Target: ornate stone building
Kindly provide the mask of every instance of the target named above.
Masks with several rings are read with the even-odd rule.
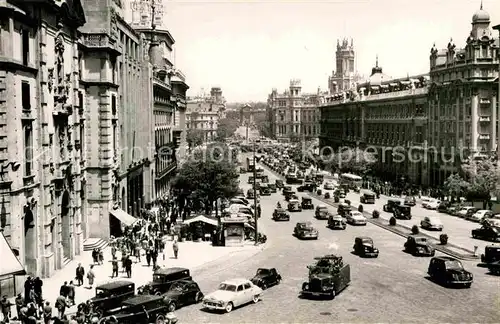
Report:
[[[268,110],[271,121],[271,131],[275,138],[280,141],[287,142],[297,140],[300,138],[314,138],[318,136],[320,132],[319,117],[319,111],[318,106],[323,103],[325,94],[318,89],[317,94],[303,94],[300,80],[291,80],[289,89],[279,95],[277,89],[273,89],[271,93],[268,97]]]
[[[199,129],[203,131],[205,135],[205,141],[211,141],[215,139],[217,135],[217,131],[218,121],[226,117],[226,101],[223,96],[221,88],[217,87],[212,87],[209,95],[202,95],[197,97],[189,98],[187,102],[186,123],[188,129]]]
[[[481,6],[480,10],[475,13],[472,18],[472,28],[463,49],[457,48],[452,39],[448,44],[446,49],[438,50],[434,45],[431,50],[430,61],[430,71],[431,83],[429,93],[430,118],[429,123],[429,145],[443,152],[439,157],[435,157],[431,163],[431,185],[441,185],[449,175],[457,170],[459,160],[452,157],[461,154],[465,157],[469,155],[489,155],[497,151],[498,121],[498,103],[499,41],[493,37],[490,27],[490,16]],[[451,161],[446,164],[442,159]]]
[[[82,252],[85,235],[82,214],[82,189],[85,184],[82,172],[85,156],[81,143],[80,130],[82,118],[82,103],[79,96],[80,76],[78,63],[79,51],[79,29],[86,20],[80,1],[22,1],[10,0],[0,3],[0,158],[1,162],[0,177],[0,225],[2,232],[28,273],[43,277],[49,276],[62,267],[70,260]],[[2,284],[2,294],[14,293]]]

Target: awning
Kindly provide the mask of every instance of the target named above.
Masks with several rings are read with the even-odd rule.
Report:
[[[138,219],[130,215],[126,212],[120,208],[118,208],[110,210],[110,214],[116,218],[122,223],[127,226],[130,226],[134,224],[138,221]]]
[[[21,263],[15,255],[5,237],[2,232],[0,239],[0,254],[2,258],[2,262],[0,264],[0,277],[12,275],[25,275],[26,271]]]
[[[195,217],[184,221],[184,224],[188,224],[196,222],[201,222],[215,226],[219,225],[218,224],[217,220],[212,219],[202,215],[200,215]]]

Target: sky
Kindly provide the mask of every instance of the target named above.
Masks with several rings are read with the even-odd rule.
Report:
[[[470,32],[472,15],[480,8],[481,0],[332,0],[328,1],[302,0],[220,0],[159,0],[164,2],[163,24],[175,39],[175,64],[185,75],[189,86],[188,95],[193,96],[208,91],[213,86],[221,86],[227,102],[266,101],[273,87],[282,92],[288,87],[290,79],[301,79],[303,92],[315,93],[319,87],[323,90],[328,90],[328,79],[335,67],[335,54],[337,39],[345,37],[353,38],[356,55],[356,68],[360,74],[368,77],[377,57],[384,73],[395,78],[428,72],[430,50],[434,42],[438,48],[445,48],[452,37],[457,47],[463,47]],[[500,0],[483,0],[483,8],[491,15],[491,26],[500,24]],[[493,34],[498,38],[498,31]]]

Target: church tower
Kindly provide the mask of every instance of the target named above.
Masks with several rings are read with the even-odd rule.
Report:
[[[352,38],[349,40],[345,38],[341,40],[337,39],[336,56],[336,71],[333,71],[331,76],[328,81],[329,90],[331,94],[351,89],[359,79],[356,72],[355,61],[355,52]]]

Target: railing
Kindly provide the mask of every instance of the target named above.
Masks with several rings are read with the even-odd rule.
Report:
[[[165,82],[158,78],[154,77],[153,78],[153,83],[157,83],[156,84],[161,86],[169,90],[171,90],[171,85]]]

